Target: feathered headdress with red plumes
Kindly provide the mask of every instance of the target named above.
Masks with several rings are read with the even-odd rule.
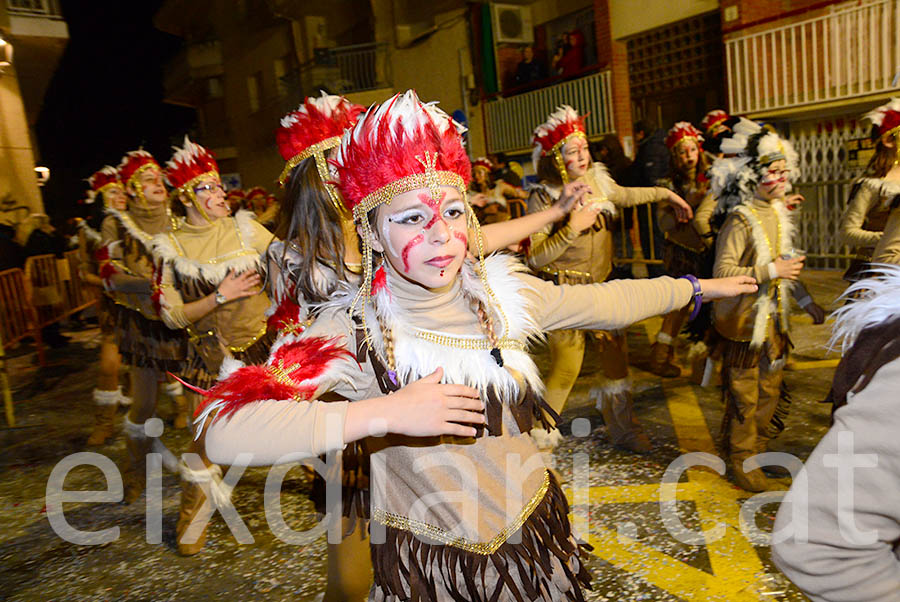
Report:
[[[255,186],[257,187],[253,187],[246,191],[245,198],[248,199],[252,199],[259,196],[266,196],[267,192],[264,188],[260,186]]]
[[[118,167],[119,177],[121,182],[126,185],[130,183],[142,171],[152,166],[159,168],[159,165],[150,153],[142,149],[138,149],[125,154]]]
[[[711,129],[717,125],[731,118],[730,116],[726,111],[719,109],[715,109],[708,112],[703,118],[700,123],[700,125],[704,132],[708,135],[711,133]]]
[[[479,157],[472,162],[472,166],[473,172],[476,167],[481,167],[487,169],[488,171],[492,171],[494,167],[491,161],[485,157]]]
[[[579,116],[576,110],[568,105],[561,105],[553,112],[549,116],[546,122],[534,129],[532,143],[532,162],[536,172],[541,157],[552,155],[559,170],[564,183],[568,181],[567,173],[562,157],[562,148],[572,137],[579,137],[586,138],[586,131],[584,123],[584,116]]]
[[[218,412],[213,420],[224,418],[251,403],[268,400],[305,401],[311,400],[322,382],[327,378],[335,381],[342,378],[347,369],[360,369],[353,355],[334,338],[314,337],[302,338],[290,337],[273,351],[265,364],[243,366],[231,372],[206,392],[186,383],[189,387],[204,396],[195,413],[196,437],[201,435],[205,421],[214,410]]]
[[[466,130],[433,103],[422,103],[413,90],[396,95],[384,103],[370,108],[344,136],[333,163],[337,172],[340,190],[346,207],[355,214],[367,212],[396,195],[420,188],[432,188],[447,185],[456,187],[463,196],[471,177],[469,159],[464,149],[461,134]]]
[[[299,107],[282,118],[276,134],[276,139],[279,150],[286,164],[279,178],[279,184],[283,186],[293,169],[306,158],[315,157],[318,166],[321,162],[320,175],[324,183],[330,180],[324,157],[325,152],[339,145],[344,131],[353,126],[366,108],[353,103],[341,96],[327,94],[323,91],[319,97],[307,97]]]
[[[108,165],[103,167],[88,178],[87,181],[91,189],[87,194],[87,203],[93,203],[97,194],[101,194],[110,187],[114,186],[123,187],[122,183],[120,179],[118,170],[114,167]]]
[[[900,98],[894,98],[887,103],[878,107],[872,111],[864,115],[864,118],[870,120],[873,125],[872,138],[879,138],[886,135],[895,134],[900,134]]]
[[[700,131],[688,122],[682,121],[676,123],[669,131],[665,139],[665,144],[671,151],[684,140],[692,139],[699,145],[704,139]]]
[[[194,185],[201,177],[212,174],[218,177],[218,166],[214,156],[208,149],[191,141],[186,134],[182,148],[173,147],[174,152],[172,157],[166,164],[165,176],[168,183],[171,187],[179,191],[186,191]]]

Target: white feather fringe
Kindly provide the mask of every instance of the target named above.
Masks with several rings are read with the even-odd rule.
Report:
[[[848,301],[832,314],[835,320],[831,337],[827,346],[834,351],[838,346],[841,352],[846,352],[852,347],[860,333],[867,328],[873,327],[896,318],[900,315],[900,266],[887,264],[875,264],[867,274],[867,277],[851,285],[837,301]]]

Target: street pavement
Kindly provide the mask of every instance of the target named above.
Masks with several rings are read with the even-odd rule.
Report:
[[[325,588],[325,536],[303,544],[284,543],[272,532],[264,512],[263,489],[269,470],[247,469],[234,491],[233,504],[254,541],[240,544],[219,515],[211,522],[208,544],[202,553],[186,559],[175,554],[175,528],[179,491],[177,476],[164,472],[161,481],[161,542],[146,525],[159,514],[142,499],[129,506],[101,500],[63,504],[65,520],[74,528],[89,531],[117,528],[113,541],[99,545],[75,545],[61,538],[48,519],[46,492],[51,473],[69,455],[89,450],[119,464],[126,454],[121,433],[108,445],[88,450],[83,446],[93,424],[92,389],[96,382],[97,329],[74,330],[70,347],[50,353],[48,367],[37,368],[35,354],[27,346],[13,351],[9,364],[18,421],[17,428],[0,430],[0,598],[19,601],[78,600],[204,600],[226,596],[234,600],[312,600]],[[588,562],[594,576],[593,591],[586,593],[586,600],[740,600],[806,600],[771,563],[766,537],[777,509],[777,501],[754,498],[709,468],[689,468],[665,486],[662,478],[686,452],[701,452],[708,461],[715,456],[722,411],[721,392],[717,387],[698,388],[686,376],[663,380],[641,369],[661,320],[655,317],[629,329],[636,411],[655,446],[652,453],[641,457],[611,448],[590,392],[598,377],[589,344],[584,366],[562,417],[563,444],[549,458],[560,474],[573,508],[572,521],[580,536],[594,547]],[[794,400],[785,433],[772,446],[805,460],[829,425],[829,407],[819,402],[826,397],[838,357],[825,349],[831,322],[817,326],[795,307],[793,332],[794,354],[786,379]],[[282,528],[304,531],[316,525],[307,474],[293,467],[285,479],[281,497]],[[844,287],[838,272],[806,272],[802,278],[814,297],[828,310]],[[106,490],[106,480],[98,467],[81,465],[66,474],[65,490]],[[163,400],[159,413],[167,422],[162,439],[175,453],[188,447],[189,433],[171,429],[171,406]],[[534,349],[538,364],[546,371],[548,359],[545,347]],[[687,340],[679,339],[679,361],[686,368]],[[781,491],[790,486],[787,479],[778,481]]]

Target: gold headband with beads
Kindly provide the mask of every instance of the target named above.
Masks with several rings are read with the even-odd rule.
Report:
[[[570,181],[568,175],[564,160],[562,156],[562,149],[568,142],[577,137],[577,138],[588,139],[584,131],[575,131],[556,143],[552,148],[551,151],[554,161],[560,174],[563,185],[567,184]]]
[[[179,193],[183,193],[187,194],[195,208],[199,211],[202,216],[207,222],[211,222],[208,215],[204,209],[198,204],[196,194],[193,188],[195,184],[205,177],[214,176],[218,181],[219,177],[218,171],[211,170],[193,178],[173,191],[173,197]]]
[[[319,176],[328,193],[330,200],[340,216],[345,219],[348,213],[334,186],[329,183],[330,175],[325,156],[325,152],[338,146],[341,142],[341,136],[335,136],[321,141],[310,146],[291,158],[286,164],[278,179],[279,185],[283,187],[293,169],[307,158],[314,157]]]

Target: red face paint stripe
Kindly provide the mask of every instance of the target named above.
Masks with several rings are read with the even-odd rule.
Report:
[[[461,232],[453,231],[453,236],[462,242],[465,247],[467,247],[467,235]]]
[[[418,194],[418,199],[423,203],[429,206],[432,210],[433,214],[431,220],[423,227],[428,230],[439,220],[444,221],[440,216],[440,205],[446,196],[446,192],[442,192],[439,199],[434,199],[430,194],[422,193]]]
[[[423,242],[424,240],[424,234],[419,234],[409,241],[404,247],[401,254],[404,265],[404,271],[408,273],[410,269],[408,258],[409,254],[413,247]]]

